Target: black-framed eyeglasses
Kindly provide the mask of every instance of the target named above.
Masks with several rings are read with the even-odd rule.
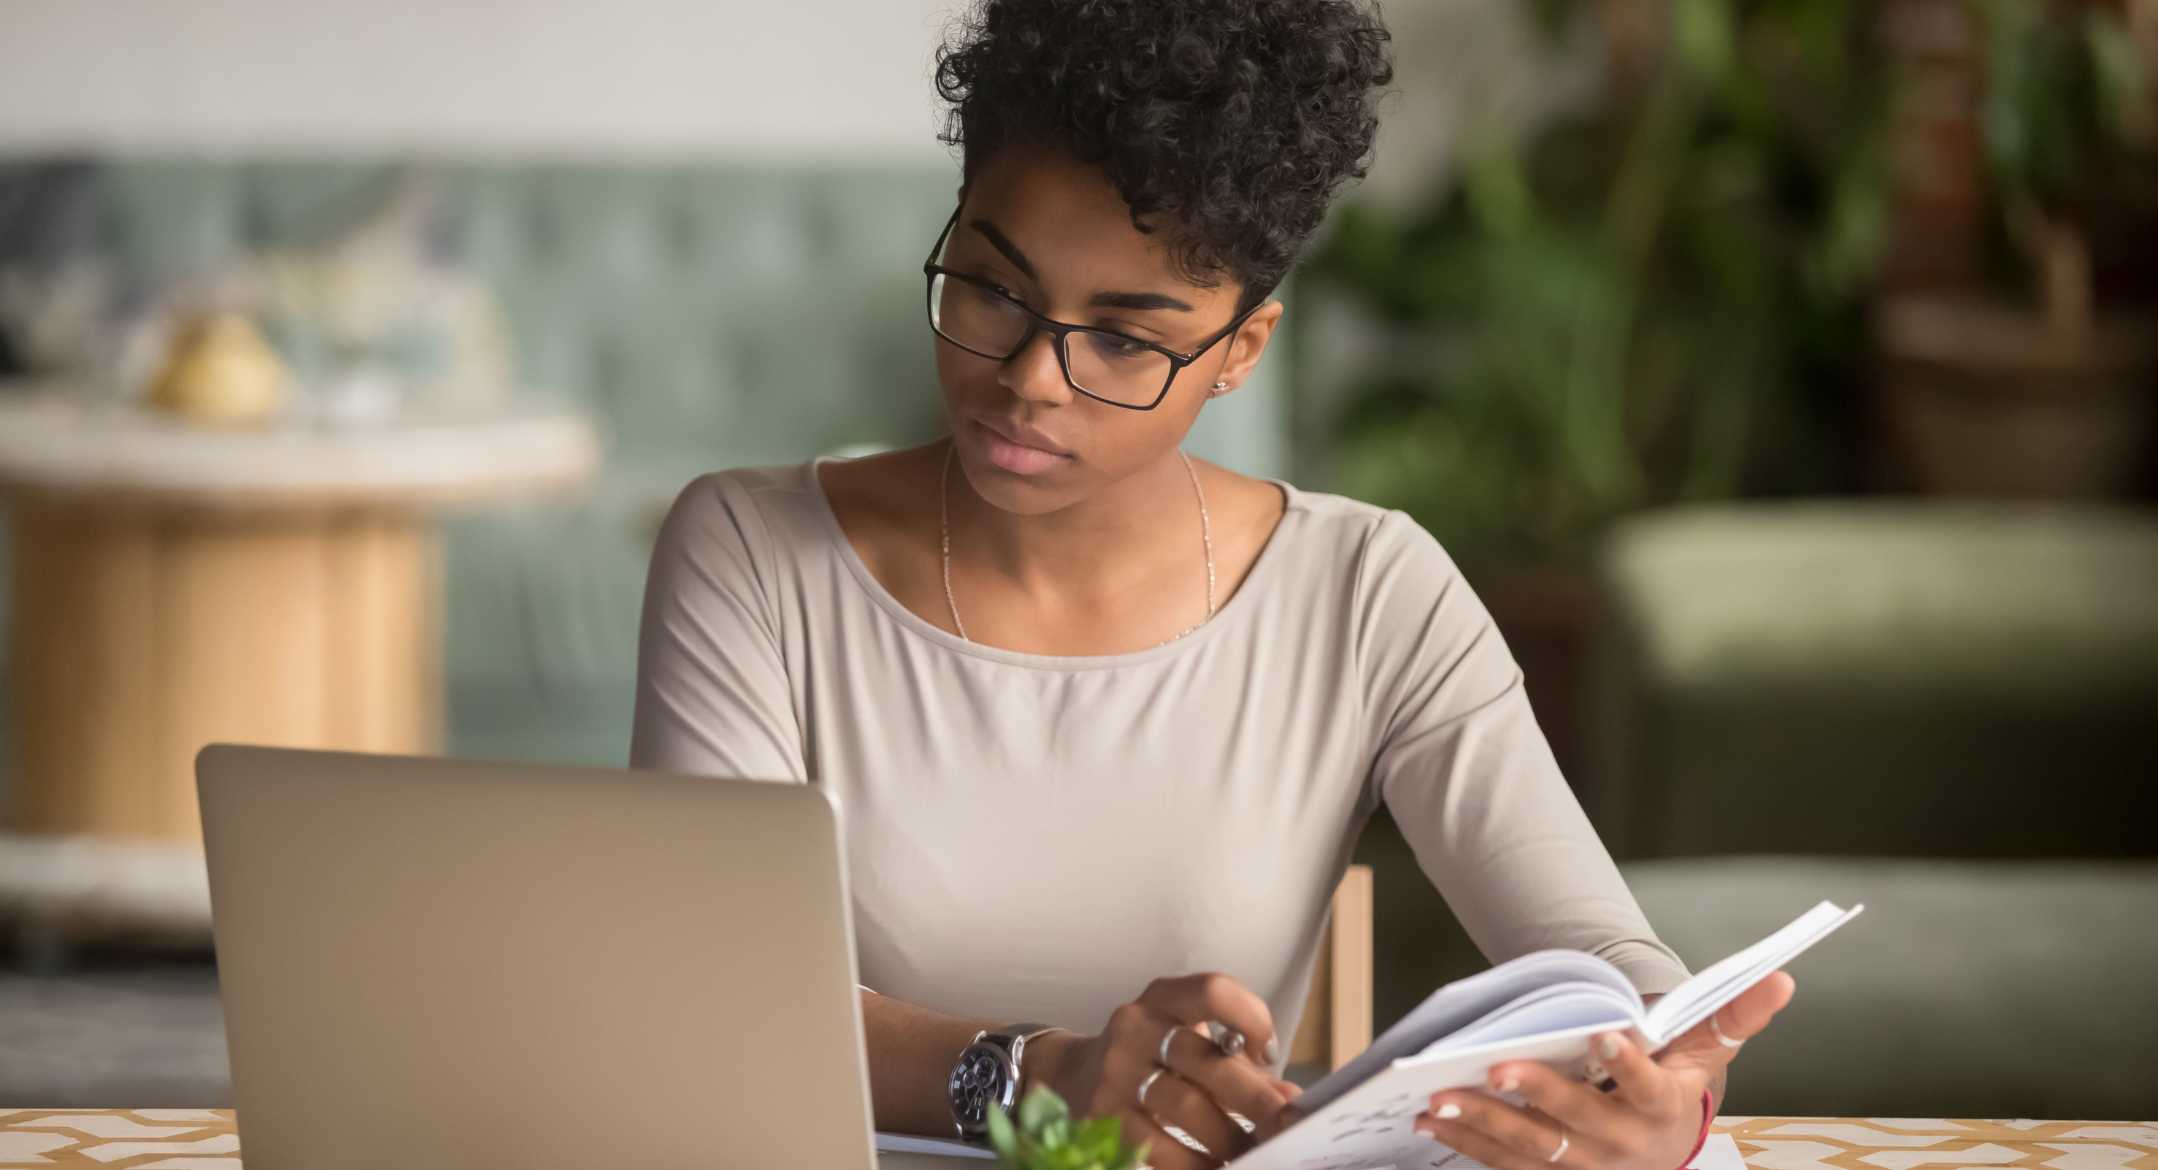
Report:
[[[1177,375],[1241,326],[1259,306],[1251,306],[1188,354],[1112,330],[1062,323],[1046,317],[986,281],[947,269],[936,263],[959,217],[956,208],[922,267],[927,279],[927,308],[930,325],[937,336],[970,353],[1002,362],[1022,350],[1037,333],[1049,333],[1066,381],[1082,395],[1113,406],[1142,411],[1155,409],[1163,400]]]

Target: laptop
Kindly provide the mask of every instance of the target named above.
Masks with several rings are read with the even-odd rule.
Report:
[[[241,1148],[248,1170],[378,1170],[385,1165],[584,1170],[592,1166],[872,1170],[875,1154],[838,812],[820,788],[647,773],[213,745],[197,756],[199,794]],[[966,1163],[890,1153],[883,1170]]]

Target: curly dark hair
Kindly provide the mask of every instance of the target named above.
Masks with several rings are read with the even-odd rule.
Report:
[[[1259,302],[1283,279],[1340,185],[1366,174],[1376,131],[1378,92],[1393,79],[1388,32],[1370,0],[981,0],[937,53],[936,86],[950,106],[941,140],[962,150],[965,182],[999,149],[1018,142],[1049,145],[1101,169],[1129,206],[1133,224],[1142,233],[1165,228],[1172,261],[1184,278],[1211,288],[1224,273],[1244,283],[1243,309]]]

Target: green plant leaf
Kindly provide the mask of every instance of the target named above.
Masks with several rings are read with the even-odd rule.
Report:
[[[1132,1170],[1144,1156],[1145,1147],[1129,1148],[1123,1142],[1120,1122],[1114,1117],[1075,1120],[1063,1100],[1046,1087],[1038,1086],[1020,1103],[1017,1129],[999,1110],[991,1114],[991,1143],[1007,1170]]]
[[[1710,80],[1720,80],[1730,74],[1736,58],[1735,20],[1730,8],[1731,0],[1678,0],[1673,11],[1674,33],[1679,56],[1694,74]]]
[[[1069,1108],[1060,1096],[1045,1086],[1037,1085],[1019,1105],[1019,1126],[1028,1133],[1039,1135],[1053,1123],[1068,1120],[1070,1115]]]
[[[993,1106],[986,1118],[990,1145],[1006,1164],[1016,1164],[1018,1157],[1018,1136],[1004,1110]]]

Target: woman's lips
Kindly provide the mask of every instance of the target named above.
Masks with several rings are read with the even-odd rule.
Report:
[[[973,424],[977,429],[990,462],[1001,469],[1016,475],[1029,476],[1042,474],[1069,461],[1070,456],[1047,450],[1008,438],[1000,432],[977,419]]]

